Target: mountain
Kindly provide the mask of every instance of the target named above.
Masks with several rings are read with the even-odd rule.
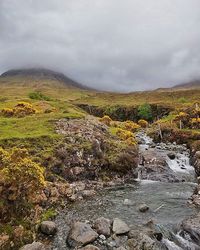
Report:
[[[89,88],[69,78],[63,74],[61,73],[46,69],[40,68],[33,68],[29,69],[15,69],[4,72],[0,77],[0,79],[13,78],[19,78],[26,79],[26,78],[30,80],[30,79],[34,81],[42,81],[47,80],[59,82],[67,86],[68,87],[70,87],[82,89],[89,89]]]
[[[194,81],[193,81],[181,84],[176,85],[173,87],[172,88],[172,89],[176,89],[174,90],[179,89],[193,89],[200,88],[200,80],[196,80]]]

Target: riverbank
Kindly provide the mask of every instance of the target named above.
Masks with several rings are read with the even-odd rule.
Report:
[[[138,154],[138,147],[134,145],[129,145],[117,136],[110,133],[110,128],[102,123],[96,118],[89,116],[85,118],[72,120],[62,119],[56,123],[56,132],[65,138],[57,144],[50,159],[45,159],[46,165],[47,186],[43,192],[36,195],[35,205],[37,206],[37,215],[34,220],[43,217],[37,223],[35,240],[42,242],[39,247],[35,242],[33,246],[27,245],[28,249],[47,249],[55,250],[74,249],[74,245],[66,242],[75,222],[87,224],[82,227],[93,231],[96,236],[86,243],[79,242],[77,246],[84,247],[89,244],[93,244],[93,249],[97,248],[104,250],[116,249],[120,247],[127,249],[141,249],[145,245],[146,249],[182,249],[183,242],[187,243],[190,250],[199,242],[199,237],[194,238],[193,234],[200,230],[195,225],[194,221],[187,218],[191,216],[198,219],[198,208],[194,207],[194,198],[193,193],[196,188],[194,168],[189,164],[190,152],[186,145],[179,145],[175,142],[171,143],[155,142],[142,131],[136,134],[139,145],[139,158]],[[94,227],[95,221],[101,217],[110,220],[110,236],[99,234]],[[126,223],[130,230],[117,236],[113,230],[113,223],[116,217]],[[81,235],[82,229],[76,229],[77,233]],[[47,223],[42,228],[43,223]],[[196,245],[194,249],[199,249]]]
[[[143,133],[139,133],[138,138],[140,145],[140,165],[138,169],[140,176],[131,184],[126,184],[100,189],[93,197],[88,197],[84,200],[78,200],[73,204],[60,212],[55,221],[57,232],[53,238],[45,237],[41,234],[39,239],[46,243],[48,248],[53,250],[58,249],[74,249],[75,246],[81,246],[85,249],[143,249],[144,245],[148,249],[199,249],[198,244],[199,238],[194,239],[192,234],[196,232],[194,221],[188,219],[188,217],[193,216],[198,220],[198,210],[192,204],[190,198],[196,186],[194,182],[195,176],[194,170],[189,163],[189,153],[185,145],[181,146],[172,143],[164,144],[154,144],[151,139]],[[110,231],[110,235],[105,235],[97,232],[95,228],[95,221],[103,217],[111,222],[109,227]],[[118,234],[113,230],[115,218],[122,220],[126,224],[129,229],[125,232]],[[77,233],[88,240],[84,243],[75,237]],[[69,243],[72,236],[74,244]],[[94,237],[88,239],[91,232]],[[81,229],[82,227],[86,230]]]

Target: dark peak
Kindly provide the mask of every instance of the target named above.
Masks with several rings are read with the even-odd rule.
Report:
[[[75,87],[83,89],[88,89],[88,88],[84,86],[69,78],[62,73],[56,72],[52,70],[40,68],[31,68],[29,69],[17,69],[9,70],[5,72],[0,76],[3,77],[28,77],[36,79],[48,79],[60,81],[69,86]]]

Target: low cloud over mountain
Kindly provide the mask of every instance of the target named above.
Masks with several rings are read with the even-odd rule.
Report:
[[[13,68],[37,67],[47,68],[61,72],[74,79],[93,88],[120,91],[130,91],[166,87],[200,78],[200,0],[194,0],[117,0],[42,0],[0,0],[0,73]]]

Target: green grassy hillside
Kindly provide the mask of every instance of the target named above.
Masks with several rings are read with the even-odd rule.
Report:
[[[0,77],[0,86],[1,90],[0,95],[0,109],[14,107],[19,102],[23,101],[31,103],[38,111],[36,114],[22,118],[12,117],[6,117],[0,116],[0,139],[22,138],[26,138],[42,136],[57,136],[54,130],[54,122],[60,118],[72,118],[81,117],[85,115],[84,111],[77,107],[77,105],[82,104],[94,105],[99,107],[103,106],[107,107],[116,105],[131,106],[136,106],[145,103],[169,105],[179,107],[189,106],[196,102],[200,102],[200,90],[168,91],[169,90],[163,91],[138,92],[126,94],[111,93],[105,92],[105,93],[89,90],[80,89],[72,86],[68,86],[64,83],[55,79],[34,79],[30,77],[14,76],[10,77]],[[31,98],[31,94],[38,93],[42,94],[42,97],[37,97]]]

